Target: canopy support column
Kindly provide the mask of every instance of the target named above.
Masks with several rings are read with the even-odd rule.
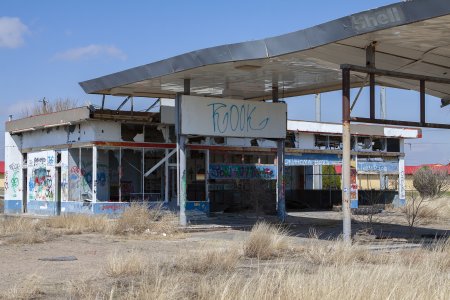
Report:
[[[284,167],[285,144],[285,140],[280,138],[277,142],[277,159],[276,157],[277,165],[277,183],[276,190],[277,204],[276,206],[277,210],[277,214],[281,222],[286,222],[285,192]],[[272,88],[272,99],[274,103],[279,102],[278,93],[278,87],[274,85]]]
[[[343,145],[342,168],[342,179],[343,183],[342,188],[342,201],[343,223],[343,236],[344,242],[349,243],[351,242],[351,218],[350,197],[351,185],[350,187],[351,157],[351,146],[350,123],[350,70],[345,68],[342,71],[342,107],[343,129],[342,137]]]
[[[182,93],[177,93],[175,101],[176,111],[176,121],[177,143],[177,152],[178,164],[177,173],[178,181],[178,190],[177,197],[179,208],[179,221],[181,226],[187,226],[186,209],[187,188],[186,159],[186,136],[182,135],[181,128],[181,117],[182,119],[181,109]],[[184,95],[190,95],[190,79],[184,79]]]

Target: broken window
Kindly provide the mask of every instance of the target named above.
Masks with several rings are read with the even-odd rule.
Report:
[[[68,201],[92,201],[92,148],[76,148],[74,149],[69,149],[68,161],[69,177],[68,175],[69,185],[68,183],[69,190],[69,194]]]
[[[203,151],[190,150],[188,152],[186,168],[187,175],[186,179],[187,189],[187,201],[207,201],[205,194],[205,188],[206,190],[205,182],[206,177],[205,162],[205,152]]]
[[[165,163],[160,164],[158,167],[154,167],[165,158],[166,154],[166,150],[160,149],[145,149],[144,152],[144,201],[160,201],[164,200],[165,173]],[[151,172],[147,174],[150,170]]]
[[[384,138],[373,138],[373,145],[372,150],[375,151],[385,151],[386,149],[386,139]]]
[[[372,139],[369,137],[363,137],[361,136],[357,138],[357,151],[371,151],[372,149]]]
[[[388,138],[386,144],[387,142],[387,152],[400,152],[400,140],[398,139],[392,138]]]
[[[328,136],[329,140],[328,149],[339,150],[337,149],[342,149],[342,140],[341,136]]]
[[[324,135],[315,135],[315,147],[319,149],[327,149],[328,147],[328,136]]]
[[[143,132],[144,130],[143,125],[132,124],[128,124],[122,123],[121,128],[121,136],[123,141],[125,141],[144,142],[144,136]]]
[[[114,202],[120,200],[120,194],[119,189],[120,185],[119,174],[120,166],[119,162],[120,154],[120,149],[97,149],[97,201],[110,201]]]
[[[142,149],[123,149],[122,151],[121,168],[122,172],[120,180],[121,193],[121,197],[122,201],[143,201],[143,191],[142,187],[143,175],[143,170]]]
[[[166,142],[165,141],[161,128],[160,130],[157,125],[148,125],[144,127],[144,142],[162,143]]]

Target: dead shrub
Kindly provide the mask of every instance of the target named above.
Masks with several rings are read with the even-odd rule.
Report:
[[[51,228],[63,229],[66,234],[78,234],[86,232],[92,232],[105,233],[109,232],[111,226],[111,222],[104,216],[95,216],[80,214],[68,214],[50,218],[46,221],[46,225]]]
[[[69,281],[66,285],[66,295],[68,299],[107,299],[108,294],[103,289],[99,287],[97,280],[75,280]]]
[[[144,205],[137,204],[133,204],[126,208],[123,213],[116,222],[113,232],[116,234],[140,234],[144,233],[155,234],[171,234],[177,232],[178,226],[176,217],[173,213],[165,211],[159,206],[151,209]]]
[[[261,222],[254,225],[247,240],[244,243],[244,255],[251,258],[265,259],[269,259],[279,255],[281,251],[287,249],[287,238],[286,233],[281,227],[275,226],[262,222]]]
[[[22,217],[10,217],[1,219],[0,224],[0,236],[4,237],[6,242],[10,244],[29,244],[40,243],[48,241],[58,236],[58,235],[47,230],[41,220]]]
[[[6,290],[2,296],[0,293],[1,298],[6,299],[35,299],[44,294],[41,288],[43,279],[37,275],[33,274],[24,279],[21,284],[15,285],[8,290]]]
[[[143,255],[133,250],[133,251],[123,253],[119,253],[117,250],[112,253],[108,255],[106,264],[105,269],[107,275],[112,277],[131,276],[142,274],[145,270],[148,264],[148,259]]]

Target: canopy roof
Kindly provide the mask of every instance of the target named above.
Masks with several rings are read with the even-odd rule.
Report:
[[[366,65],[366,47],[372,43],[376,42],[376,68],[450,79],[450,0],[414,0],[394,4],[352,15],[306,29],[266,39],[214,47],[191,52],[80,83],[85,93],[173,98],[177,92],[184,92],[184,79],[190,79],[191,95],[195,95],[259,100],[272,98],[272,86],[278,86],[281,98],[336,90],[341,89],[341,64]],[[384,77],[376,77],[376,84],[407,89],[418,89],[419,83],[410,80]],[[444,99],[450,98],[450,85],[430,82],[426,86],[426,93]],[[353,86],[360,85],[365,81],[365,74],[352,73],[351,82]]]

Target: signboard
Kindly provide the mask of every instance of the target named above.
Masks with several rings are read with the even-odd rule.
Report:
[[[285,166],[304,166],[325,165],[336,165],[341,164],[341,160],[337,154],[316,154],[304,153],[306,154],[290,155],[285,155]]]
[[[273,180],[277,179],[277,165],[263,165],[241,164],[210,164],[209,169],[209,179],[254,179]]]
[[[366,161],[358,161],[358,172],[361,173],[373,173],[377,174],[382,173],[393,173],[397,174],[398,172],[398,162],[396,161],[373,162]]]
[[[239,137],[268,138],[285,138],[286,134],[287,114],[287,105],[284,103],[269,103],[252,101],[217,98],[211,98],[183,95],[181,101],[181,134],[188,135]]]

